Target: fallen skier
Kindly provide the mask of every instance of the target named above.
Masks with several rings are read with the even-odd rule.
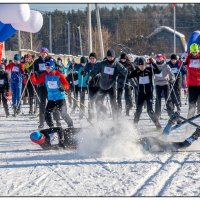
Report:
[[[77,148],[77,144],[76,135],[80,130],[79,128],[68,128],[64,129],[60,127],[53,127],[55,128],[51,128],[45,129],[31,133],[30,137],[31,141],[39,145],[44,149],[46,150],[63,148],[66,149],[75,149]]]
[[[161,139],[160,139],[157,137],[143,137],[139,139],[139,143],[144,147],[144,149],[150,152],[157,152],[174,151],[183,151],[181,150],[187,151],[186,148],[187,148],[195,141],[200,137],[200,130],[198,127],[193,134],[188,137],[183,141],[179,142],[171,142]]]

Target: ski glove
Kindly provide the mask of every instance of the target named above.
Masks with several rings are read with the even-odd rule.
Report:
[[[86,75],[85,74],[84,70],[83,72],[82,70],[80,74],[82,75],[80,76],[82,76]]]
[[[61,86],[57,89],[62,92],[66,90],[62,87],[64,86]]]

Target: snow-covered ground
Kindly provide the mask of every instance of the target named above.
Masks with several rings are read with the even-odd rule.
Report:
[[[195,142],[189,149],[192,152],[181,152],[149,153],[144,151],[142,147],[137,141],[138,137],[142,134],[154,135],[160,133],[155,132],[155,128],[152,122],[147,115],[144,109],[138,126],[139,132],[132,126],[134,109],[131,112],[131,117],[125,117],[124,112],[118,125],[119,129],[119,133],[110,137],[100,136],[99,129],[108,134],[111,127],[115,126],[114,122],[105,119],[101,122],[94,122],[96,128],[91,129],[90,125],[86,119],[79,121],[77,112],[73,117],[75,123],[75,127],[85,127],[78,137],[80,142],[78,150],[74,151],[60,150],[53,150],[47,151],[41,150],[39,146],[31,142],[29,138],[31,132],[37,129],[38,123],[38,117],[33,117],[20,115],[15,118],[12,116],[8,118],[3,117],[4,111],[1,104],[0,115],[0,196],[95,196],[195,196],[200,196],[200,148],[199,141]],[[187,136],[191,134],[194,128],[190,127],[188,133],[185,133],[185,126],[179,130],[172,132],[165,140],[179,141],[183,140]],[[185,105],[185,98],[183,98],[182,116],[186,116],[188,105]],[[165,111],[162,116],[161,124],[164,128],[168,118]],[[24,114],[28,113],[27,105],[23,105]],[[63,127],[67,126],[63,121]]]

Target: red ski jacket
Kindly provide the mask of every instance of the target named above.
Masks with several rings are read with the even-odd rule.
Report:
[[[200,86],[200,52],[197,57],[198,58],[192,58],[190,53],[190,56],[189,54],[186,60],[187,78],[187,86]]]

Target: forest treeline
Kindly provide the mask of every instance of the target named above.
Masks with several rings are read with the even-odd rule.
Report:
[[[146,37],[155,30],[158,26],[170,26],[173,30],[174,24],[174,10],[172,4],[147,4],[141,9],[135,8],[129,5],[119,8],[108,9],[107,7],[100,7],[100,15],[104,47],[105,50],[110,47],[114,48],[118,54],[122,51],[131,52],[135,54],[141,53],[148,54],[150,48],[146,42]],[[41,46],[45,46],[49,49],[49,15],[51,15],[52,23],[52,52],[56,54],[68,54],[68,27],[67,23],[70,22],[70,55],[80,55],[80,39],[78,29],[77,27],[80,26],[81,37],[83,50],[83,55],[88,55],[88,32],[87,13],[87,9],[83,10],[72,10],[67,12],[56,10],[52,12],[43,12],[44,23],[42,28],[39,32],[32,35],[33,49],[38,52]],[[187,40],[192,32],[196,30],[200,30],[200,4],[176,4],[176,30],[184,34]],[[94,9],[92,12],[92,33],[93,51],[97,52],[97,55],[100,56],[97,27],[96,12]],[[18,50],[18,37],[17,32],[13,37],[6,41],[6,50]],[[25,50],[30,48],[30,33],[21,32],[21,45]]]

